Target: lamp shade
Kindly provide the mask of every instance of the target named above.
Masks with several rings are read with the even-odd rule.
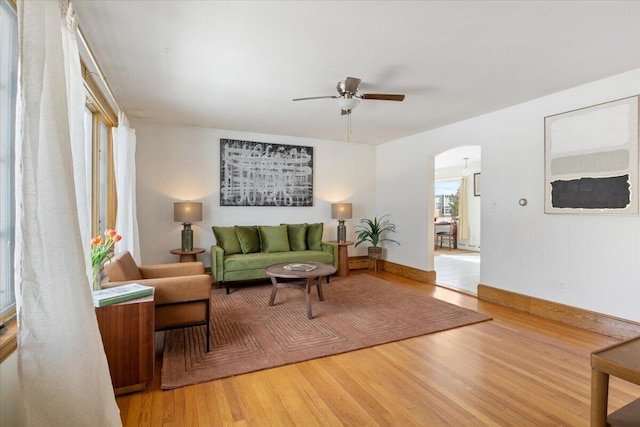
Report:
[[[331,205],[331,215],[332,219],[336,219],[340,220],[351,219],[352,217],[352,203],[336,203]]]
[[[202,221],[202,203],[198,202],[192,202],[189,201],[185,202],[174,202],[174,221],[182,223],[189,223]]]

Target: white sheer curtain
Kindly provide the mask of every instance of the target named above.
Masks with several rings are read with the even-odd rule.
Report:
[[[468,207],[467,182],[468,177],[462,177],[461,180],[458,195],[458,239],[463,240],[469,238],[469,230]]]
[[[115,252],[129,251],[137,263],[141,264],[136,202],[136,171],[135,162],[136,140],[135,130],[131,129],[124,113],[119,114],[119,126],[113,130],[115,173],[118,205],[117,210],[116,229],[123,239],[116,244]]]
[[[112,426],[121,424],[91,297],[88,264],[89,209],[85,183],[87,171],[84,166],[82,117],[84,109],[84,97],[75,32],[68,24],[74,21],[73,13],[66,0],[54,1],[18,1],[20,58],[19,88],[17,116],[16,243],[16,278],[19,331],[18,338],[18,367],[22,401],[25,409],[25,425],[32,426]]]

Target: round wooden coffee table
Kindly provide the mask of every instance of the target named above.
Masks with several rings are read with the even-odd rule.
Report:
[[[313,319],[310,297],[311,287],[316,285],[318,293],[319,300],[324,301],[322,290],[321,279],[336,273],[336,269],[331,265],[315,262],[306,262],[294,263],[288,262],[271,265],[265,269],[266,274],[270,276],[273,286],[272,292],[270,298],[269,305],[273,306],[278,288],[296,288],[304,291],[306,296],[307,314],[309,319]],[[298,271],[284,268],[293,264],[313,265],[317,268],[309,271]],[[301,279],[298,281],[282,282],[278,282],[278,279]]]

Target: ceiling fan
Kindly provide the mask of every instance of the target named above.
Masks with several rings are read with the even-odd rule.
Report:
[[[341,114],[344,115],[350,114],[353,109],[355,109],[359,102],[359,99],[370,100],[400,101],[404,100],[405,95],[401,94],[357,94],[361,79],[350,77],[348,77],[344,80],[338,82],[336,88],[339,95],[298,98],[292,100],[297,101],[329,98],[338,99],[338,103],[341,109]]]

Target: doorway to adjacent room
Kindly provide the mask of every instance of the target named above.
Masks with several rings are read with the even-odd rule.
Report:
[[[434,195],[435,199],[434,226],[434,267],[438,284],[474,294],[480,281],[481,256],[480,249],[481,221],[481,191],[480,187],[481,167],[481,150],[479,146],[463,146],[441,153],[435,157],[435,172]],[[456,224],[453,240],[451,222]]]

